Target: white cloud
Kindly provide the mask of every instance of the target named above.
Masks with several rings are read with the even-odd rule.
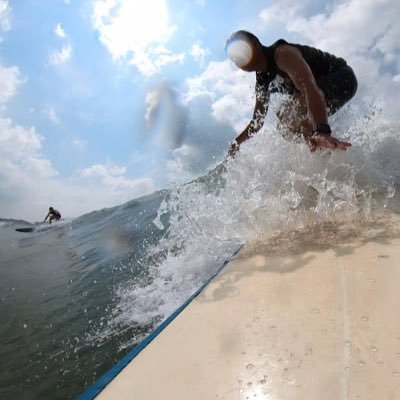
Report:
[[[23,186],[26,181],[33,179],[40,185],[40,181],[58,175],[56,171],[49,160],[44,159],[41,153],[43,137],[38,134],[33,127],[27,128],[14,124],[11,119],[0,116],[0,187],[5,188],[9,186]]]
[[[27,155],[30,157],[34,157],[41,148],[41,142],[43,138],[37,135],[34,128],[27,129],[23,127],[14,125],[10,119],[1,117],[0,120],[0,140],[1,146],[0,148],[3,160],[20,161],[24,159]]]
[[[6,103],[10,98],[14,96],[18,87],[22,81],[20,72],[18,68],[14,66],[10,67],[3,67],[0,63],[0,104]]]
[[[58,66],[66,62],[71,59],[72,55],[72,48],[71,44],[66,44],[60,49],[52,51],[49,57],[49,64],[54,66]],[[54,34],[65,42],[68,41],[68,37],[60,22],[59,22],[54,30]]]
[[[144,2],[125,0],[99,0],[95,2],[93,16],[93,25],[100,35],[100,39],[114,59],[127,59],[131,64],[135,65],[143,75],[149,76],[157,72],[165,65],[176,62],[182,62],[184,53],[174,54],[169,50],[165,46],[176,27],[168,25],[168,12],[166,0],[148,0]]]
[[[280,20],[284,20],[285,16],[295,15],[298,14],[297,9],[300,5],[290,1],[285,2],[281,1],[280,3],[275,3],[268,7],[264,9],[260,12],[259,16],[263,23],[267,26],[276,22]],[[285,3],[290,3],[291,7],[285,7]]]
[[[11,11],[7,0],[0,0],[0,28],[5,31],[7,31],[11,29],[10,16],[10,11]]]
[[[200,66],[203,66],[205,61],[206,57],[210,55],[210,51],[207,49],[203,47],[202,47],[200,43],[195,43],[192,47],[190,53],[194,59],[194,60],[200,64]]]
[[[328,51],[335,52],[349,58],[356,55],[379,49],[383,54],[398,50],[400,46],[398,40],[394,40],[400,35],[400,28],[398,24],[398,16],[400,12],[400,3],[392,0],[375,1],[371,0],[349,0],[335,4],[329,12],[315,15],[310,18],[299,17],[294,15],[287,21],[287,31],[297,33],[311,42]]]
[[[75,139],[73,140],[72,141],[72,145],[77,148],[80,152],[84,151],[87,145],[87,141],[79,139]]]
[[[178,53],[174,54],[166,49],[162,52],[155,52],[152,54],[156,54],[156,59],[154,60],[154,64],[155,68],[152,69],[153,73],[154,73],[159,70],[164,66],[172,63],[179,62],[181,65],[183,62],[185,57],[185,53]]]
[[[167,176],[170,182],[177,183],[182,183],[187,182],[195,178],[196,175],[188,169],[188,167],[198,155],[198,151],[195,147],[185,144],[180,147],[172,151],[172,156],[175,157],[167,162]]]
[[[110,178],[111,177],[117,177],[122,175],[126,173],[126,167],[122,167],[114,166],[107,167],[103,165],[99,164],[97,164],[82,170],[81,175],[85,177],[100,177],[106,179]]]
[[[67,37],[67,36],[64,30],[61,25],[61,23],[58,23],[56,27],[54,32],[56,35],[57,36],[63,39],[66,39]]]
[[[123,195],[125,201],[129,200],[136,197],[154,192],[155,187],[151,179],[147,178],[137,179],[129,179],[124,176],[127,172],[126,167],[111,166],[107,166],[100,164],[96,164],[81,171],[80,175],[84,178],[92,178],[101,182],[101,184],[108,188],[111,194],[116,195]]]
[[[207,96],[212,100],[211,113],[216,121],[227,123],[237,130],[243,129],[252,113],[255,101],[254,94],[254,89],[255,79],[254,74],[248,74],[235,67],[228,61],[222,62],[211,62],[202,74],[194,78],[186,80],[188,89],[185,96],[185,100],[188,105],[199,96]]]
[[[56,112],[53,107],[49,107],[44,110],[44,113],[53,123],[58,124],[60,123],[60,120]]]
[[[52,65],[57,66],[64,63],[70,59],[72,55],[72,47],[69,45],[64,45],[61,50],[53,51],[50,55],[49,59],[49,63]]]

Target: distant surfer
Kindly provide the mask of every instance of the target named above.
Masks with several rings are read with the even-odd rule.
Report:
[[[44,223],[47,219],[49,216],[49,224],[51,224],[53,220],[58,221],[61,219],[61,215],[59,211],[54,209],[53,207],[49,207],[49,211],[46,217],[43,222]]]
[[[269,46],[262,45],[258,38],[250,32],[241,30],[232,34],[226,44],[226,51],[229,58],[241,69],[247,72],[256,72],[256,103],[251,121],[241,134],[233,141],[228,154],[232,156],[238,151],[241,144],[262,128],[268,109],[271,93],[281,93],[291,96],[282,103],[277,113],[280,129],[285,134],[298,136],[302,135],[313,153],[317,148],[322,148],[346,150],[352,143],[339,140],[331,136],[331,129],[328,122],[328,116],[332,115],[352,98],[356,93],[358,84],[354,72],[344,59],[308,46],[289,43],[281,39]]]

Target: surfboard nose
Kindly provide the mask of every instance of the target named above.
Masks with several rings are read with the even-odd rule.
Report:
[[[400,216],[388,214],[371,224],[322,224],[306,230],[286,233],[276,237],[248,243],[214,280],[150,344],[139,353],[99,395],[98,399],[132,398],[153,400],[164,398],[177,400],[190,399],[331,399],[370,398],[395,399],[400,388],[400,320],[398,315],[400,272],[399,266],[400,248]]]

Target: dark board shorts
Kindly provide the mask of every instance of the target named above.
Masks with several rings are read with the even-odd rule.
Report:
[[[358,86],[357,79],[351,67],[347,65],[327,75],[321,77],[316,80],[319,87],[324,92],[326,104],[328,108],[328,114],[331,115],[337,111],[351,99],[355,95]]]

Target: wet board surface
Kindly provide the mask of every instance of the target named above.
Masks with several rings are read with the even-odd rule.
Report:
[[[400,320],[398,311],[400,300],[400,219],[398,215],[388,213],[368,223],[323,223],[313,227],[247,243],[237,255],[211,283],[146,347],[130,362],[100,394],[97,399],[205,399],[373,399],[396,399],[400,389]]]

